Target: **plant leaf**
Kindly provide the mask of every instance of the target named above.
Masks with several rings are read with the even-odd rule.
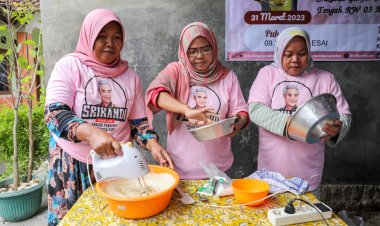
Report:
[[[24,44],[36,45],[36,42],[33,40],[24,40]]]
[[[29,75],[25,76],[24,79],[23,77],[21,81],[23,82],[21,83],[26,83],[30,81],[31,81],[32,77],[31,75]]]
[[[35,50],[33,49],[29,49],[29,53],[31,57],[35,58],[37,54]]]
[[[12,50],[11,48],[8,48],[7,52],[4,54],[7,56],[11,55],[13,51]]]
[[[28,64],[27,58],[23,56],[19,56],[17,60],[19,64],[22,68],[26,68]]]
[[[36,71],[36,74],[42,76],[44,75],[44,70],[40,70]]]

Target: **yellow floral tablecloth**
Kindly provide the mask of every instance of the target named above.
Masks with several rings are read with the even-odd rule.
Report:
[[[242,206],[231,208],[209,207],[205,205],[236,205],[240,204],[235,200],[234,195],[220,198],[216,197],[211,198],[206,202],[200,202],[196,193],[197,188],[206,182],[202,180],[184,180],[180,182],[180,186],[184,191],[189,193],[197,202],[187,205],[181,203],[181,201],[175,198],[181,196],[174,191],[173,197],[168,207],[162,212],[152,217],[138,220],[133,220],[121,218],[114,214],[108,206],[105,199],[99,194],[95,195],[92,188],[87,189],[76,203],[65,216],[60,223],[61,226],[66,225],[111,225],[115,226],[124,225],[271,225],[267,218],[267,209],[284,207],[291,199],[296,197],[292,194],[288,193],[279,194],[268,199],[263,204],[253,207]],[[329,225],[346,225],[337,215],[333,214],[333,217],[328,220]],[[312,193],[306,193],[300,197],[313,203],[319,202]],[[324,221],[319,221],[309,222],[302,225],[325,225]]]

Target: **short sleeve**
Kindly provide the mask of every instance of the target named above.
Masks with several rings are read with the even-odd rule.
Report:
[[[133,71],[135,82],[135,90],[134,88],[135,94],[134,96],[135,98],[132,105],[130,114],[128,119],[137,119],[146,117],[145,104],[144,97],[142,89],[141,81],[138,75]]]
[[[264,105],[269,106],[270,106],[270,99],[271,101],[270,94],[270,80],[272,76],[270,75],[274,72],[270,69],[270,66],[265,66],[259,71],[257,76],[252,85],[249,94],[248,103],[253,103],[253,102],[266,104]]]
[[[60,60],[56,63],[54,68],[52,72],[47,86],[46,95],[46,104],[56,103],[58,102],[63,103],[67,105],[71,108],[73,107],[76,90],[76,85],[79,74],[78,70],[75,66],[74,59],[70,57],[65,57]]]
[[[241,89],[239,82],[236,75],[232,72],[229,73],[231,73],[231,77],[230,81],[226,81],[229,83],[229,97],[230,95],[229,102],[229,111],[228,116],[231,117],[235,115],[239,112],[247,112],[247,105],[243,95]]]

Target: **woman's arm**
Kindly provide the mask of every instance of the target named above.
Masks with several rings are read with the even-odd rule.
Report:
[[[227,136],[232,137],[233,137],[237,135],[237,132],[238,134],[240,130],[247,127],[249,123],[248,114],[247,112],[240,112],[236,114],[237,119],[236,119],[234,124],[233,125],[234,129],[232,133]]]
[[[120,155],[122,154],[120,145],[111,135],[104,131],[96,127],[92,126],[88,124],[82,119],[77,117],[69,106],[62,103],[53,103],[45,107],[45,121],[49,130],[58,137],[75,143],[83,141],[88,141],[96,153],[105,158],[109,157],[113,157],[116,155]]]
[[[56,136],[72,142],[80,142],[76,135],[76,130],[79,125],[86,122],[80,118],[77,118],[73,111],[68,105],[61,103],[52,103],[45,107],[44,115],[44,119],[50,132]]]
[[[350,128],[351,122],[351,115],[347,114],[340,114],[340,120],[336,120],[339,121],[340,121],[338,128],[335,127],[337,126],[326,125],[326,130],[327,131],[323,130],[329,134],[328,130],[332,131],[330,130],[338,129],[338,131],[333,134],[331,138],[326,140],[326,142],[327,146],[331,147],[335,147],[346,135],[348,132]],[[336,134],[335,136],[333,135]]]
[[[169,93],[165,91],[161,91],[157,96],[156,102],[157,106],[170,112],[176,113],[180,114],[185,115],[187,111],[191,110],[189,106],[188,105],[183,103],[169,94]]]
[[[224,84],[227,89],[228,95],[229,100],[228,101],[229,106],[228,107],[228,117],[235,116],[237,117],[233,126],[233,132],[228,136],[233,137],[240,131],[240,130],[248,126],[249,122],[247,106],[247,104],[242,93],[241,89],[240,84],[235,73],[231,71],[230,71],[229,75],[227,75],[223,81]]]
[[[249,103],[248,108],[249,112],[249,116],[252,122],[258,126],[263,128],[271,132],[280,136],[286,136],[286,133],[284,133],[286,126],[288,120],[291,116],[288,114],[273,110],[267,106],[261,103],[255,102],[251,102],[253,103]]]
[[[173,169],[174,167],[173,163],[169,155],[165,149],[158,142],[159,138],[157,134],[154,130],[149,129],[149,125],[146,116],[145,118],[129,120],[131,127],[131,135],[134,139],[139,145],[143,149],[147,149],[151,151],[152,155],[160,164],[162,166],[168,167]]]
[[[183,103],[169,94],[168,92],[163,91],[158,94],[156,101],[157,106],[170,112],[172,112],[184,115],[188,118],[190,123],[199,125],[203,125],[207,124],[212,123],[212,120],[207,116],[212,116],[212,115],[216,116],[218,115],[212,112],[213,108],[205,107],[201,109],[195,110],[197,109],[191,109],[188,105]]]
[[[274,111],[265,105],[261,103],[249,103],[249,115],[252,122],[261,127],[271,132],[280,136],[286,136],[285,129],[286,131],[286,126],[291,116],[277,111]],[[332,131],[326,133],[331,134],[326,140],[326,144],[331,147],[336,146],[346,135],[350,128],[351,120],[351,116],[346,114],[340,114],[340,121],[339,126],[335,125],[326,125],[326,130]],[[336,128],[339,131],[335,131]]]

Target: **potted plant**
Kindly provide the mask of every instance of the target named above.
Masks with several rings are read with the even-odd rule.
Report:
[[[5,186],[5,192],[0,192],[0,216],[9,221],[19,221],[29,218],[37,212],[41,204],[42,194],[42,188],[45,183],[45,177],[32,178],[33,169],[43,158],[35,158],[34,146],[44,144],[44,141],[36,143],[36,137],[46,139],[44,148],[38,148],[46,152],[47,148],[48,134],[46,127],[40,125],[43,124],[43,105],[37,102],[37,98],[39,85],[37,84],[38,76],[43,75],[42,65],[43,61],[41,45],[41,32],[34,38],[26,30],[30,24],[36,21],[34,17],[39,8],[30,0],[15,1],[7,0],[0,3],[0,12],[1,16],[0,25],[1,43],[3,51],[0,52],[1,79],[0,83],[9,88],[10,92],[9,96],[3,99],[9,106],[2,106],[1,112],[3,122],[0,126],[1,134],[0,150],[2,157],[6,159],[12,156],[11,162],[13,178],[5,181],[0,182],[0,188]],[[36,128],[40,129],[38,136],[33,136]],[[11,136],[12,142],[7,144],[7,142]],[[8,122],[12,122],[12,126],[6,125]],[[6,118],[10,120],[3,120]],[[32,122],[37,119],[38,121]]]

